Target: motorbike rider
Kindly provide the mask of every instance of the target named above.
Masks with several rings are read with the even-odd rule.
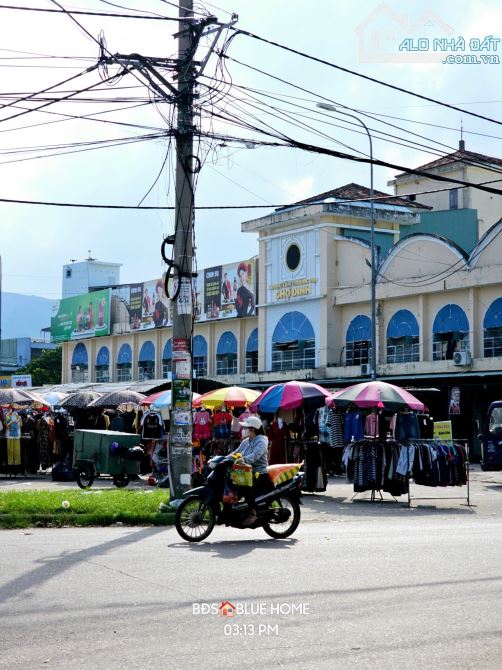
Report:
[[[255,496],[268,491],[271,487],[270,479],[267,473],[268,461],[268,441],[263,428],[261,419],[256,416],[249,416],[245,421],[240,423],[243,439],[239,447],[230,454],[235,455],[239,454],[245,462],[252,466],[253,470],[253,487],[246,487],[244,496],[249,506],[249,512],[246,518],[242,521],[242,525],[247,526],[251,525],[256,521],[257,517],[255,506]]]

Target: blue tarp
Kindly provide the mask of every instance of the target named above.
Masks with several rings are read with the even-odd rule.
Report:
[[[246,348],[246,352],[252,353],[253,352],[257,352],[258,350],[258,330],[256,327],[251,333],[248,339]]]
[[[154,345],[151,341],[147,341],[143,343],[140,351],[138,361],[142,362],[149,361],[155,361],[155,349]]]
[[[437,314],[434,320],[433,327],[433,333],[445,333],[458,332],[465,333],[469,332],[469,323],[466,314],[458,305],[452,304],[447,304]]]
[[[351,321],[347,330],[346,338],[346,342],[371,341],[371,321],[368,316],[358,315]]]
[[[485,315],[484,321],[483,325],[485,329],[494,328],[502,328],[502,298],[499,298],[492,303],[489,307]]]
[[[75,348],[72,355],[72,365],[88,365],[88,355],[86,346],[83,343],[79,343]]]
[[[234,334],[229,331],[225,331],[221,336],[218,343],[217,350],[217,355],[233,354],[237,354],[237,340]]]
[[[117,364],[132,364],[132,351],[130,345],[126,344],[122,344],[119,351],[117,359]]]
[[[419,336],[419,328],[418,323],[414,315],[409,310],[403,309],[395,313],[391,319],[387,331],[387,338],[399,338],[407,336]]]
[[[109,366],[109,362],[110,358],[109,351],[107,347],[103,346],[104,347],[101,347],[97,355],[96,361],[96,365],[99,366]]]

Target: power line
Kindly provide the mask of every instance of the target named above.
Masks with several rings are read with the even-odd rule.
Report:
[[[90,16],[121,18],[128,18],[142,20],[140,19],[147,20],[178,21],[178,17],[167,17],[158,15],[150,16],[128,14],[112,13],[78,10],[51,9],[51,8],[24,7],[7,5],[0,5],[0,9],[25,11],[49,13],[53,13]]]
[[[237,29],[232,29],[236,31],[232,39],[241,34],[256,40],[276,47],[307,59],[347,73],[372,82],[399,92],[407,94],[462,113],[471,116],[485,120],[502,126],[502,122],[492,118],[472,112],[456,106],[403,88],[383,81],[319,58],[271,40],[266,39],[248,31]]]

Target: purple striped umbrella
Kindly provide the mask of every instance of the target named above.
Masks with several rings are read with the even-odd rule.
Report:
[[[363,382],[332,393],[325,403],[329,405],[335,404],[335,407],[346,407],[352,404],[360,408],[384,408],[390,410],[397,410],[406,407],[414,410],[425,411],[426,409],[425,405],[413,395],[404,389],[394,385],[381,381],[375,381]]]
[[[297,408],[301,406],[306,402],[312,406],[321,406],[330,395],[326,389],[314,383],[294,381],[290,382],[275,384],[261,394],[251,405],[251,411],[263,413],[274,413],[279,410],[288,410]]]

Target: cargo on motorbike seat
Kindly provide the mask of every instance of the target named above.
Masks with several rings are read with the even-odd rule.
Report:
[[[270,479],[275,487],[293,478],[301,470],[303,463],[290,463],[288,464],[279,464],[268,466],[267,471]]]

